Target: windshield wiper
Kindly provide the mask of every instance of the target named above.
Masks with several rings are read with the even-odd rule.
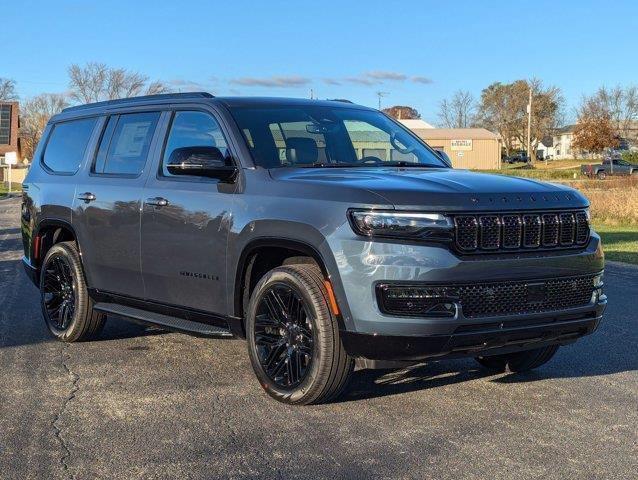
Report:
[[[314,162],[316,163],[301,165],[296,165],[297,167],[306,168],[341,168],[360,167],[364,167],[369,165],[354,163],[334,163]]]
[[[402,161],[393,161],[389,162],[384,162],[378,166],[400,167],[417,168],[442,168],[443,166],[439,166],[431,164],[425,164],[412,162]]]

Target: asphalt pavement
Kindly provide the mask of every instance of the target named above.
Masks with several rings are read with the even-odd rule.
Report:
[[[638,479],[638,267],[608,264],[605,279],[610,306],[598,332],[560,350],[552,361],[530,374],[489,374],[470,359],[429,363],[399,371],[357,370],[346,396],[335,404],[294,408],[275,402],[264,394],[253,375],[244,341],[203,339],[148,328],[111,318],[98,341],[65,345],[50,338],[40,314],[39,293],[22,272],[18,199],[0,200],[0,479],[277,478],[542,479]]]

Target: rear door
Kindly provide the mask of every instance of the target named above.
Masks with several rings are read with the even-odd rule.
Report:
[[[74,205],[73,219],[77,234],[90,287],[103,291],[143,298],[144,290],[140,266],[140,216],[143,185],[148,175],[149,158],[156,147],[158,126],[162,114],[158,110],[130,113],[114,114],[105,119],[104,126],[98,148],[78,183]]]
[[[209,110],[185,109],[173,112],[164,148],[154,172],[149,177],[145,188],[141,230],[142,240],[142,269],[147,299],[165,304],[186,307],[211,313],[223,314],[227,312],[224,288],[226,281],[226,250],[231,220],[231,206],[236,185],[223,183],[215,179],[193,176],[174,176],[169,173],[166,167],[173,149],[192,146],[214,146],[229,155],[228,137],[222,130],[219,119]]]

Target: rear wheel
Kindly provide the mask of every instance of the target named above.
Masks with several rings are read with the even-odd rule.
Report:
[[[41,269],[40,278],[41,305],[44,319],[49,330],[56,338],[65,342],[73,342],[89,339],[96,335],[103,327],[105,320],[104,314],[92,310],[93,303],[89,296],[84,278],[78,251],[74,242],[62,242],[55,245],[47,252]]]
[[[596,175],[599,180],[605,180],[607,175],[605,171],[599,171]]]
[[[532,350],[503,355],[485,356],[476,357],[476,361],[483,366],[489,369],[501,372],[508,370],[511,372],[521,372],[530,370],[538,367],[548,362],[555,354],[559,347],[557,345],[553,345]]]
[[[344,389],[354,368],[354,361],[346,353],[341,342],[337,321],[329,307],[329,298],[321,271],[316,266],[303,264],[283,266],[273,269],[260,280],[252,293],[248,308],[246,326],[249,354],[254,371],[265,391],[276,400],[291,404],[309,404],[327,402],[337,397]]]

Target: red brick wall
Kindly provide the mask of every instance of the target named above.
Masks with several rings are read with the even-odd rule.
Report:
[[[18,124],[19,102],[0,102],[3,105],[11,105],[11,122],[10,141],[9,145],[0,144],[0,156],[7,152],[12,152],[10,151],[18,152],[18,131],[19,129]],[[19,153],[18,156],[19,159]]]

